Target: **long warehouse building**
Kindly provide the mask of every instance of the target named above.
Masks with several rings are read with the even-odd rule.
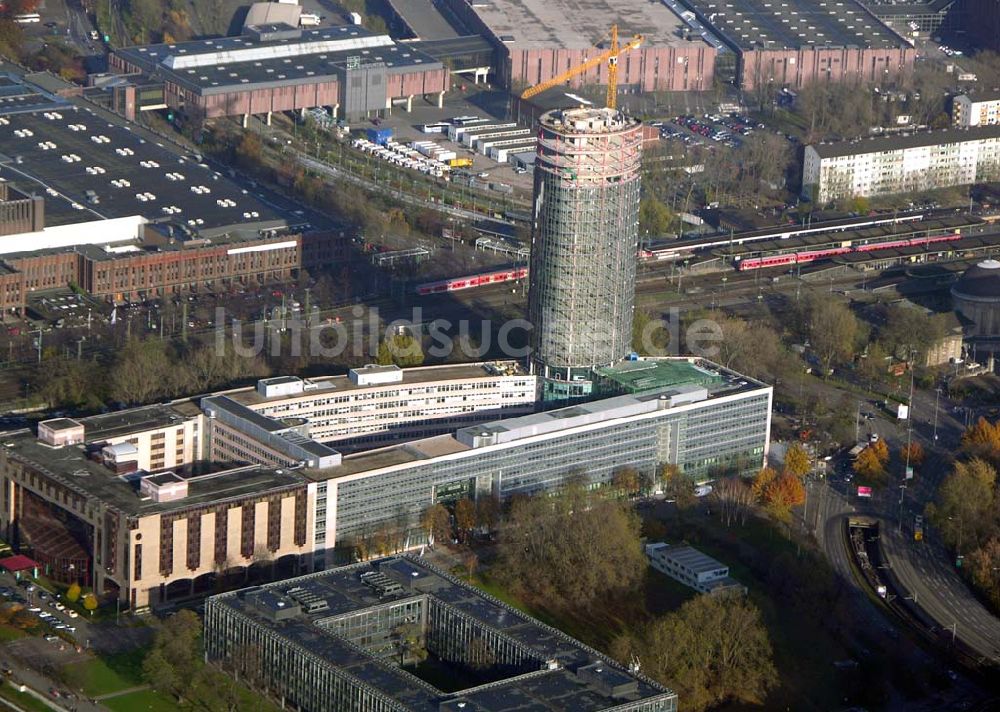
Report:
[[[659,1],[620,5],[620,0],[590,0],[582,5],[568,0],[497,0],[493,2],[468,2],[464,0],[445,0],[446,7],[465,24],[490,40],[496,49],[498,81],[505,87],[515,91],[551,79],[603,51],[595,48],[607,35],[612,25],[617,23],[620,37],[624,39],[639,33],[645,38],[640,47],[621,56],[618,67],[618,84],[622,91],[703,91],[711,88],[717,52],[713,39],[704,28],[694,30],[665,4]],[[607,62],[571,79],[569,85],[607,84]]]
[[[352,120],[391,108],[397,100],[409,109],[415,96],[432,96],[440,107],[451,77],[445,65],[411,46],[396,43],[387,35],[376,35],[357,25],[303,29],[281,24],[245,27],[243,35],[178,43],[120,48],[110,55],[110,69],[116,73],[135,76],[137,83],[153,79],[163,84],[162,105],[178,111],[193,121],[219,117],[261,115],[269,120],[272,113],[329,106],[334,115]],[[126,116],[136,111],[137,92],[119,108]]]
[[[736,57],[736,63],[719,78],[732,81],[743,90],[776,91],[784,87],[799,89],[813,82],[827,81],[872,82],[881,83],[893,79],[913,64],[917,50],[855,0],[677,0],[718,37]]]

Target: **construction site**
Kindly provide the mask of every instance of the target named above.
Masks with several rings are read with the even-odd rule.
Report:
[[[642,132],[640,122],[612,108],[581,108],[551,111],[541,117],[534,175],[534,232],[532,236],[529,318],[534,327],[534,368],[544,380],[546,395],[561,397],[590,394],[593,368],[611,365],[623,359],[630,349],[635,282]]]

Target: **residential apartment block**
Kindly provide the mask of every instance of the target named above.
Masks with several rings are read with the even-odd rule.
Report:
[[[918,133],[805,146],[803,169],[803,194],[822,204],[833,200],[919,191],[1000,179],[1000,125],[994,125]]]
[[[1000,92],[988,92],[971,95],[961,95],[954,97],[952,105],[952,118],[955,126],[960,127],[995,125],[1000,124]]]

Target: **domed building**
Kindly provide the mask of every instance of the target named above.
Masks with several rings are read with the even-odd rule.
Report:
[[[964,318],[967,338],[974,341],[1000,340],[1000,261],[993,259],[987,259],[969,268],[954,284],[951,289],[954,309]]]

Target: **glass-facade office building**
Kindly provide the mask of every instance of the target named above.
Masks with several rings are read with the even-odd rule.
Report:
[[[494,495],[502,498],[557,488],[573,476],[584,474],[594,485],[609,482],[618,468],[629,467],[652,476],[666,463],[678,464],[682,473],[698,482],[735,473],[752,474],[763,465],[768,442],[772,388],[752,381],[729,379],[716,387],[686,386],[608,398],[550,411],[459,429],[457,433],[345,457],[341,466],[316,473],[324,492],[322,519],[315,529],[327,546],[346,543],[371,534],[379,522],[416,522],[421,512],[434,502]]]

